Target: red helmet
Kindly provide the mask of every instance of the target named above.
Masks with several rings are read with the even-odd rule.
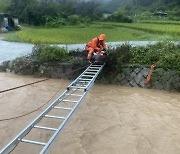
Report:
[[[104,41],[106,39],[106,35],[105,34],[101,34],[99,37],[99,41],[100,40]]]

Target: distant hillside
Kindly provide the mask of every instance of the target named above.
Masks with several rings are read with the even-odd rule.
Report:
[[[98,0],[102,3],[107,3],[111,1],[112,0]]]
[[[132,0],[109,0],[106,4],[105,2],[103,6],[104,12],[107,12],[112,13],[113,12],[118,8],[122,6],[127,4],[131,4]]]
[[[106,3],[112,0],[79,0],[82,1],[87,1],[85,2],[90,1],[94,1],[104,3]]]
[[[180,0],[109,0],[109,2],[106,1],[108,0],[104,0],[105,4],[103,6],[104,11],[107,12],[113,12],[120,7],[130,6],[137,9],[137,10],[141,12],[141,11],[152,10],[152,9],[156,10],[160,10],[165,11],[175,9],[175,8],[180,10]]]

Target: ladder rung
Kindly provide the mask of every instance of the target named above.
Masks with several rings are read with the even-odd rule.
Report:
[[[83,83],[89,83],[86,81],[77,81]]]
[[[97,73],[89,72],[84,73],[86,74],[90,74],[95,75]]]
[[[79,84],[79,80],[75,85],[72,86],[75,86],[82,87],[87,85],[88,82],[80,83]]]
[[[38,145],[42,145],[45,146],[46,144],[46,143],[34,141],[30,140],[22,139],[21,142],[29,143]]]
[[[87,87],[75,86],[70,86],[73,88],[81,89],[85,89]]]
[[[92,75],[82,75],[82,77],[95,77]]]
[[[83,78],[85,79],[81,78],[79,79],[82,81],[91,81],[91,79],[87,79]]]
[[[81,87],[86,87],[88,85],[85,84],[77,83],[76,86]]]
[[[97,68],[101,68],[101,66],[95,65],[90,67]]]
[[[68,102],[77,103],[79,101],[67,100],[61,100],[64,102]]]
[[[86,71],[91,72],[98,72],[98,70],[97,69],[93,70],[94,69],[89,69]]]
[[[101,67],[103,65],[99,65],[93,64],[95,65],[91,65],[91,67],[94,66],[96,67],[97,66]]]
[[[68,96],[73,96],[82,97],[84,95],[72,94],[65,94]]]
[[[93,73],[95,74],[99,71],[97,70],[91,70],[93,71],[89,70],[88,73]]]
[[[72,88],[71,91],[80,91],[78,90],[84,91],[84,89],[80,89]]]
[[[94,69],[99,70],[100,67],[90,67],[90,69],[93,69],[96,70]]]
[[[54,108],[57,109],[68,110],[72,110],[72,108],[60,107],[55,106]]]
[[[59,129],[47,127],[41,126],[36,126],[38,125],[34,126],[34,128],[43,129],[48,130],[57,131]]]
[[[66,117],[57,116],[49,115],[48,115],[43,116],[49,118],[62,119],[66,119]]]

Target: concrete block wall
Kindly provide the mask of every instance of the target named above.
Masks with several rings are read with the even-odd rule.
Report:
[[[134,87],[151,88],[168,90],[169,91],[175,90],[176,91],[180,91],[180,74],[177,73],[179,72],[172,70],[166,70],[162,68],[155,68],[151,77],[150,83],[148,84],[145,83],[146,78],[150,69],[149,67],[141,67],[131,68],[125,67],[122,69],[122,73],[119,73],[116,78],[119,84]]]
[[[126,65],[128,66],[122,66],[122,71],[113,77],[115,80],[114,84],[115,83],[122,85],[134,87],[151,88],[168,90],[169,91],[179,91],[180,93],[180,75],[177,71],[171,70],[166,70],[162,68],[155,68],[153,73],[149,84],[146,84],[145,81],[149,71],[150,67],[151,66],[143,66],[133,67]],[[0,72],[3,71],[14,72],[15,74],[32,75],[39,77],[61,78],[65,78],[72,79],[76,78],[82,71],[83,70],[75,71],[76,72],[73,71],[85,65],[81,64],[77,64],[61,63],[45,63],[40,65],[35,62],[35,61],[19,59],[20,60],[11,61],[7,61],[0,65]],[[101,83],[110,83],[108,80],[108,75],[107,77],[103,76],[103,72],[102,74],[99,81]]]

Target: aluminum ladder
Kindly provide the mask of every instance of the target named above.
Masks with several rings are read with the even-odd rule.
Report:
[[[62,131],[62,129],[68,121],[74,112],[80,104],[80,103],[94,83],[94,82],[96,78],[103,68],[105,64],[106,63],[102,64],[92,64],[88,67],[86,69],[82,74],[78,77],[68,86],[66,91],[62,94],[48,107],[38,116],[23,130],[11,141],[3,148],[0,150],[0,154],[6,154],[11,152],[18,144],[22,142],[28,144],[34,144],[38,146],[41,146],[41,151],[38,153],[43,154],[48,153],[48,150],[53,142],[61,131]],[[30,132],[35,129],[39,129],[44,131],[48,133],[50,130],[52,134],[47,142],[42,142],[34,140],[30,140],[25,138],[29,132],[30,133]],[[44,126],[39,125],[40,121],[46,118],[53,120],[51,119],[58,119],[62,120],[59,122],[58,120],[58,128],[56,128]],[[65,111],[67,112],[66,116],[62,116],[52,115],[48,113],[54,110],[56,110],[55,112]]]

